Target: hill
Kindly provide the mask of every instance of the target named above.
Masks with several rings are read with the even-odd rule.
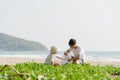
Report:
[[[49,49],[45,48],[47,47],[42,44],[38,42],[32,41],[30,41],[22,39],[12,36],[6,34],[0,33],[0,51],[46,51]]]

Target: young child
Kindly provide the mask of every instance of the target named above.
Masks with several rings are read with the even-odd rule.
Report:
[[[50,64],[55,66],[59,65],[57,61],[56,60],[57,48],[53,46],[52,45],[50,52],[50,53],[47,57],[44,63],[45,64],[51,65]]]
[[[69,61],[73,61],[73,63],[77,64],[81,63],[85,63],[84,62],[85,53],[83,49],[76,44],[76,40],[74,39],[70,39],[68,45],[69,43],[70,48],[64,52],[66,53],[64,54],[67,54],[71,52],[72,51],[74,55],[73,57],[68,60]]]
[[[68,64],[68,61],[71,57],[67,54],[69,53],[64,53],[64,56],[62,57],[56,56],[56,58],[63,60],[59,63],[62,65],[66,64],[67,62]]]

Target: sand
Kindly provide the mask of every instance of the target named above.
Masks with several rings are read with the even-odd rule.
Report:
[[[20,57],[0,57],[0,65],[10,64],[14,64],[21,63],[30,62],[43,63],[45,61],[42,59],[38,58],[34,58]]]
[[[120,62],[114,62],[102,61],[87,61],[87,63],[89,63],[94,66],[98,65],[103,66],[112,65],[110,66],[120,67]]]
[[[22,57],[13,57],[12,56],[10,57],[11,56],[7,57],[3,56],[5,57],[0,56],[0,65],[3,65],[8,64],[13,65],[17,63],[21,63],[30,62],[43,63],[44,61],[44,59],[40,58],[36,58]],[[94,65],[99,65],[103,66],[110,65],[117,67],[120,67],[120,62],[114,62],[100,61],[86,61],[86,63],[91,63],[89,64],[96,66]]]

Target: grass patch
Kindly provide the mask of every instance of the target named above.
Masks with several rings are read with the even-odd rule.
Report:
[[[28,76],[21,76],[23,77],[16,76],[8,77],[8,76],[16,73],[8,67],[1,73],[0,74],[0,80],[25,80],[29,78],[29,79],[34,80],[114,80],[112,79],[116,80],[120,80],[120,68],[118,68],[111,66],[92,66],[89,64],[76,65],[74,64],[67,64],[63,66],[57,66],[57,67],[49,65],[40,64],[32,62],[33,63],[29,63],[17,64],[13,66],[21,73],[28,73]],[[2,67],[4,66],[0,66],[0,70]]]

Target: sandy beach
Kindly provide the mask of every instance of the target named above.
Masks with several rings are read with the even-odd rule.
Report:
[[[113,62],[101,61],[87,61],[85,62],[89,63],[94,66],[97,65],[103,66],[110,65],[117,67],[120,67],[120,62]]]
[[[8,64],[13,65],[17,63],[31,62],[42,63],[44,62],[44,59],[39,58],[35,58],[21,57],[2,57],[1,55],[0,60],[0,65],[3,65]],[[86,61],[86,63],[91,63],[89,64],[96,66],[94,65],[99,65],[103,66],[110,65],[117,67],[120,67],[120,62],[114,62],[100,61]]]
[[[0,65],[9,64],[14,64],[21,63],[30,62],[43,63],[44,61],[44,59],[36,58],[22,57],[0,57]]]

